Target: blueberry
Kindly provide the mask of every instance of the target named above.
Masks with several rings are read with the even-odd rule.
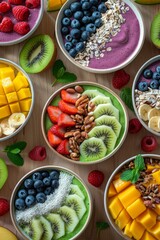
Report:
[[[18,191],[18,197],[21,198],[26,198],[27,194],[27,191],[24,189],[22,189]]]
[[[24,181],[24,186],[28,189],[33,187],[33,180],[29,178]]]
[[[49,172],[45,171],[41,173],[43,179],[44,178],[49,176]]]
[[[96,24],[94,25],[98,28],[101,27],[103,23],[101,17],[100,19],[96,19],[94,24]]]
[[[153,72],[149,69],[145,69],[143,73],[143,76],[147,79],[151,79],[153,74]]]
[[[75,46],[77,44],[78,40],[76,39],[72,39],[72,44]]]
[[[75,48],[72,48],[71,50],[70,48],[69,55],[74,58],[77,54],[77,52]]]
[[[72,15],[72,11],[69,9],[65,9],[64,11],[64,15],[67,17],[71,17]]]
[[[63,26],[69,26],[71,22],[71,20],[67,17],[66,17],[62,19],[62,22]]]
[[[92,13],[92,16],[94,20],[101,18],[101,13],[97,11],[96,11]]]
[[[95,33],[96,32],[96,28],[94,24],[93,23],[89,23],[88,25],[87,23],[86,30],[87,31],[90,33]]]
[[[142,91],[147,91],[148,89],[148,83],[146,82],[139,82],[138,87],[139,90]]]
[[[42,187],[43,187],[43,183],[42,180],[38,180],[34,182],[34,188],[37,188],[35,189]]]
[[[70,7],[70,8],[72,12],[77,12],[75,11],[81,10],[81,3],[79,2],[75,2],[71,4]]]
[[[157,66],[156,69],[157,72],[160,73],[160,66]]]
[[[45,194],[43,193],[39,193],[36,195],[36,199],[38,203],[44,203],[46,200],[47,199]]]
[[[83,12],[85,16],[91,16],[92,15],[91,11],[84,10],[86,11]]]
[[[83,10],[87,10],[91,8],[92,4],[89,2],[86,2],[82,3],[82,8]]]
[[[70,42],[66,42],[65,44],[65,48],[68,52],[72,47],[72,43]]]
[[[29,189],[28,191],[28,195],[36,195],[36,190],[34,189]]]
[[[88,38],[89,40],[90,35],[89,32],[85,31],[83,31],[81,35],[81,37],[85,42]]]
[[[154,72],[152,78],[156,80],[160,80],[160,73],[156,72]]]
[[[71,27],[74,28],[80,28],[81,25],[79,21],[80,20],[74,19],[71,21]]]
[[[59,178],[59,172],[55,170],[51,172],[50,171],[50,176],[51,180],[58,180]]]
[[[44,186],[50,186],[51,182],[51,178],[49,176],[48,178],[44,178],[43,181]]]
[[[82,23],[86,24],[90,23],[91,20],[89,16],[84,16],[82,19]]]
[[[76,51],[78,52],[82,52],[85,48],[85,44],[82,42],[80,42],[76,44]]]
[[[42,192],[43,194],[44,190],[44,187],[40,187],[36,189],[37,193],[41,193]]]
[[[100,5],[99,3],[98,10],[100,13],[105,13],[107,11],[107,7],[106,7],[105,3],[101,3]]]
[[[76,11],[74,14],[74,18],[78,20],[82,19],[83,16],[83,12],[81,11]]]
[[[92,13],[96,11],[97,11],[97,7],[93,6],[91,8]]]
[[[47,187],[44,191],[44,194],[47,195],[51,194],[52,190],[52,188],[51,187]]]
[[[59,181],[57,180],[52,180],[51,186],[54,188],[58,188],[59,186]]]
[[[81,33],[82,32],[78,29],[72,29],[71,32],[70,32],[72,37],[78,39],[80,37]]]
[[[152,80],[150,83],[150,87],[153,89],[158,89],[159,85],[159,84],[158,80]]]
[[[27,207],[31,207],[35,202],[35,197],[32,195],[28,195],[25,200],[25,203]]]
[[[20,210],[24,210],[26,208],[25,201],[21,198],[17,198],[15,202],[15,205],[16,209]]]
[[[85,29],[85,26],[83,26],[80,28],[81,32],[85,31],[86,27]]]
[[[42,176],[40,172],[35,172],[32,176],[33,181],[40,180],[42,179]]]
[[[63,35],[65,35],[69,34],[69,28],[67,27],[62,27],[61,31]]]
[[[66,35],[65,39],[67,39],[65,40],[69,42],[72,41],[72,37],[69,33],[68,35]]]
[[[81,0],[80,3],[83,4],[85,2],[89,2],[89,0]]]
[[[93,6],[97,6],[98,4],[98,0],[89,0],[89,1]]]

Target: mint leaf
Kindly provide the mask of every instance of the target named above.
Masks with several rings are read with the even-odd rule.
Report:
[[[62,83],[68,83],[76,81],[77,77],[75,74],[67,72],[65,72],[62,77],[58,78],[57,77],[57,82]]]
[[[62,61],[60,60],[56,60],[52,69],[52,73],[54,77],[55,75],[55,78],[59,78],[59,77],[63,76],[62,72],[65,72],[66,69]]]
[[[132,181],[133,175],[133,170],[127,170],[121,173],[123,174],[120,175],[120,179],[124,181]]]
[[[96,222],[96,228],[100,229],[100,230],[109,228],[109,224],[106,222]]]
[[[134,161],[135,167],[137,169],[141,171],[145,169],[146,168],[145,165],[143,157],[139,154],[140,155],[137,155]]]
[[[134,169],[133,170],[133,176],[131,181],[133,184],[137,182],[140,176],[140,172],[138,170]]]
[[[17,154],[21,152],[22,151],[18,148],[16,148],[10,151],[10,152],[14,154]]]
[[[18,166],[23,166],[24,162],[24,161],[20,154],[14,154],[10,152],[7,152],[7,155],[10,161],[14,164]]]
[[[132,93],[131,88],[130,88],[126,87],[128,88],[123,88],[120,93],[120,96],[121,98],[128,107],[129,108],[133,111],[134,111],[133,105],[132,102]]]
[[[65,73],[65,69],[62,67],[58,70],[57,75],[57,79],[61,78],[64,74]]]
[[[25,148],[27,144],[27,143],[23,141],[18,141],[20,142],[16,142],[16,143],[6,147],[4,150],[6,152],[10,152],[14,150],[15,149],[19,149],[20,151],[20,152],[25,149]]]

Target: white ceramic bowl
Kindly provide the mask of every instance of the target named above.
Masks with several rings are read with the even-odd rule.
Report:
[[[36,30],[41,22],[42,18],[43,18],[44,8],[44,1],[42,0],[40,2],[41,4],[39,9],[37,13],[37,19],[36,17],[35,22],[28,33],[24,35],[22,35],[16,34],[15,38],[7,41],[5,40],[4,42],[3,37],[4,39],[6,34],[6,36],[13,33],[1,33],[0,36],[0,46],[8,46],[20,43],[21,42],[22,42],[31,36]],[[34,12],[35,11],[34,9],[30,9],[30,11]],[[29,23],[30,25],[30,22]]]
[[[3,63],[10,66],[14,68],[18,71],[22,72],[22,73],[26,78],[28,81],[31,93],[32,102],[31,103],[30,109],[28,113],[24,123],[19,127],[11,134],[7,136],[0,137],[0,142],[7,140],[13,137],[20,132],[27,123],[29,119],[31,116],[34,104],[34,91],[32,82],[30,78],[22,68],[18,65],[12,61],[6,59],[0,58],[0,63]]]
[[[142,16],[137,7],[129,0],[123,0],[133,11],[136,16],[137,20],[138,19],[140,30],[140,34],[139,39],[137,43],[137,45],[133,51],[129,54],[124,62],[120,63],[117,65],[116,66],[105,69],[100,69],[83,66],[72,58],[67,51],[64,46],[63,40],[61,32],[61,20],[64,15],[63,13],[65,9],[69,7],[71,3],[75,2],[75,0],[69,0],[62,6],[61,10],[60,10],[56,20],[55,30],[57,41],[61,50],[63,53],[68,59],[71,62],[78,67],[84,70],[95,73],[108,73],[116,71],[126,66],[133,61],[140,51],[143,45],[145,36],[144,24],[143,21]],[[134,31],[134,29],[131,30]]]

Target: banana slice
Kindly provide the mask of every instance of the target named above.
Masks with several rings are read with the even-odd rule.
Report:
[[[155,108],[151,108],[153,109],[149,110],[148,115],[148,119],[150,119],[155,116],[160,116],[160,110]]]
[[[14,128],[17,128],[25,122],[25,115],[22,113],[14,113],[9,117],[8,121],[10,126]]]
[[[0,126],[0,137],[2,137],[3,133],[1,125]]]
[[[11,135],[15,130],[15,128],[10,126],[8,120],[8,118],[5,118],[5,119],[0,122],[0,123],[2,130],[3,134],[9,136],[7,135]]]
[[[145,121],[149,120],[148,119],[148,112],[153,108],[149,107],[151,106],[147,104],[144,104],[140,105],[140,106],[138,110],[138,112],[141,118]]]
[[[153,116],[155,117],[151,117],[148,123],[149,128],[150,128],[155,131],[158,132],[160,132],[159,124],[160,120],[160,116]]]

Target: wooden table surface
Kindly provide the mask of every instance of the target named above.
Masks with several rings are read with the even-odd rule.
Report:
[[[45,165],[59,165],[70,169],[80,175],[87,184],[92,194],[94,205],[92,218],[90,223],[86,230],[77,240],[97,240],[96,235],[96,229],[95,225],[97,221],[107,221],[104,210],[103,201],[103,196],[106,183],[110,175],[117,166],[126,159],[139,153],[142,153],[140,146],[141,138],[146,135],[152,135],[143,128],[138,134],[134,135],[128,134],[124,143],[117,153],[109,159],[99,164],[95,164],[87,166],[73,164],[62,160],[52,153],[48,146],[46,145],[42,135],[40,122],[42,110],[45,103],[51,94],[62,86],[61,84],[57,84],[53,87],[51,86],[53,81],[54,80],[50,69],[42,73],[30,75],[32,81],[34,86],[35,94],[35,103],[32,115],[24,130],[10,140],[0,144],[0,157],[4,158],[9,163],[9,177],[4,187],[0,192],[0,196],[9,199],[15,185],[20,178],[29,171],[37,167]],[[141,51],[134,61],[124,69],[132,76],[128,86],[131,86],[135,75],[138,70],[145,61],[154,56],[159,54],[160,52],[156,47],[154,47],[150,40],[150,25],[154,15],[160,10],[160,5],[144,6],[136,4],[143,15],[146,33],[145,43]],[[57,46],[58,50],[58,59],[62,59],[68,70],[75,73],[79,81],[87,81],[96,82],[110,88],[118,94],[120,94],[118,90],[113,89],[111,82],[113,74],[106,74],[102,75],[98,74],[94,74],[83,71],[75,66],[67,60]],[[25,163],[23,167],[16,167],[10,164],[3,150],[5,146],[21,140],[27,141],[27,147],[23,153],[25,159]],[[44,33],[53,36],[54,32],[54,26],[57,13],[50,13],[45,11],[43,19],[35,34]],[[24,43],[23,43],[7,47],[0,47],[0,57],[8,59],[18,63],[19,61],[19,53]],[[35,145],[41,145],[46,147],[47,151],[47,160],[40,162],[34,162],[28,158],[28,153]],[[103,184],[100,188],[96,188],[87,183],[88,172],[95,169],[103,171],[105,175],[105,179]],[[122,239],[114,231],[111,227],[101,232],[99,240],[111,240]],[[4,226],[16,233],[11,221],[10,215],[9,213],[4,216],[0,217],[0,225]],[[134,113],[128,109],[129,117],[131,118],[135,117]],[[159,154],[160,152],[160,148],[153,152]],[[160,145],[160,139],[157,139]]]

